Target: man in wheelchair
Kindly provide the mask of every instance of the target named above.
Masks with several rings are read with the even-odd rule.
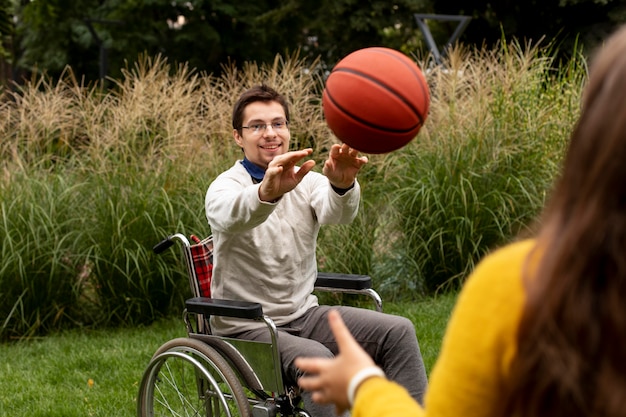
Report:
[[[357,214],[360,198],[360,186],[355,176],[368,159],[344,144],[332,146],[323,167],[323,174],[312,171],[315,161],[304,159],[312,153],[311,149],[290,151],[289,107],[285,98],[271,87],[260,85],[245,91],[235,103],[232,120],[234,141],[242,148],[244,157],[216,178],[209,186],[205,202],[206,215],[214,238],[212,297],[261,303],[265,314],[275,322],[278,330],[279,348],[285,377],[295,383],[301,372],[293,365],[296,357],[333,357],[338,350],[326,317],[330,307],[320,306],[313,292],[317,271],[315,252],[317,235],[322,224],[341,224],[351,222]],[[421,401],[428,382],[414,327],[408,319],[371,310],[342,306],[337,308],[351,333],[390,379],[402,384],[417,401]],[[267,327],[261,322],[232,318],[211,316],[211,326],[213,334],[269,342]],[[335,416],[334,408],[313,403],[308,394],[303,393],[304,406],[314,416]]]

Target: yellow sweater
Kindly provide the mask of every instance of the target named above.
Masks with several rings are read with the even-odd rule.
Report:
[[[401,417],[424,416],[451,417],[488,417],[497,416],[493,406],[497,401],[516,350],[515,336],[525,300],[521,274],[526,258],[535,243],[532,239],[512,244],[496,251],[483,259],[469,278],[460,294],[447,327],[440,354],[430,376],[429,387],[425,397],[423,409],[398,385],[383,378],[369,378],[358,389],[352,413],[352,417]]]

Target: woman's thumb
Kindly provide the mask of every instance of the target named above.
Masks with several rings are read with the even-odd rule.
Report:
[[[340,352],[348,350],[352,347],[357,344],[350,332],[346,326],[337,310],[331,310],[328,314],[328,318],[330,327],[336,340]]]

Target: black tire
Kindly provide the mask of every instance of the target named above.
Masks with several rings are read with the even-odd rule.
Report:
[[[167,342],[156,351],[145,372],[140,386],[137,409],[139,417],[203,416],[213,417],[251,417],[251,410],[248,398],[235,372],[222,356],[215,350],[203,342],[188,338],[177,338]]]

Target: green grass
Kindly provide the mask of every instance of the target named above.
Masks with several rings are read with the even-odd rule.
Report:
[[[91,331],[75,330],[55,334],[45,338],[0,345],[0,355],[3,359],[0,368],[0,384],[3,388],[0,397],[0,415],[43,417],[64,416],[130,416],[135,414],[135,400],[143,369],[156,349],[167,340],[184,335],[184,326],[179,318],[163,320],[146,327]],[[93,387],[88,383],[93,380]]]
[[[457,292],[449,292],[430,298],[425,298],[418,302],[383,303],[385,313],[394,314],[407,317],[414,323],[421,351],[427,372],[430,373],[439,353],[441,343],[447,324],[449,317],[457,297]]]
[[[161,320],[150,326],[107,330],[74,330],[58,333],[42,338],[0,345],[0,415],[7,416],[51,417],[94,416],[106,417],[135,415],[135,400],[143,371],[154,352],[160,345],[168,340],[185,335],[182,319],[176,317]],[[386,312],[403,315],[411,319],[415,324],[426,367],[430,371],[438,353],[443,333],[456,296],[453,293],[412,303],[387,303],[384,307]]]

